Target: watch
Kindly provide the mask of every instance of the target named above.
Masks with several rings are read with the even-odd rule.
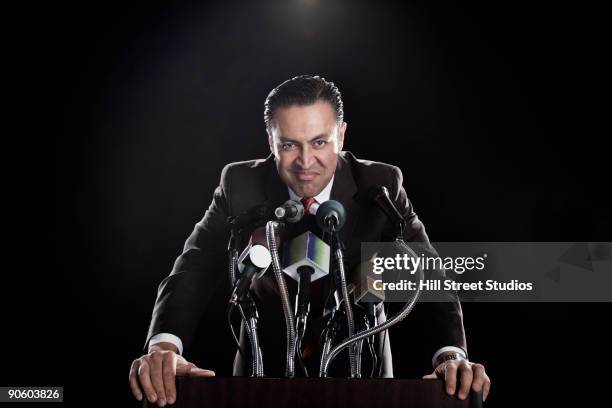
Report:
[[[458,353],[453,353],[449,354],[443,355],[437,358],[437,365],[439,365],[447,361],[452,360],[467,360],[464,356]]]

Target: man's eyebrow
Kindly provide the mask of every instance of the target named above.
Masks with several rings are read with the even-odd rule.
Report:
[[[294,139],[292,139],[289,137],[280,136],[279,139],[280,142],[287,142],[300,143],[300,142]],[[305,142],[308,143],[313,142],[313,141],[324,138],[328,138],[328,135],[326,134],[320,134],[316,136]]]

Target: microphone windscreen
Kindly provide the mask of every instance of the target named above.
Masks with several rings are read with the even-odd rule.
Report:
[[[271,262],[271,255],[269,250],[264,246],[257,244],[248,244],[238,258],[238,268],[241,273],[243,273],[246,266],[251,265],[258,269],[257,277],[261,277],[265,273]]]
[[[390,198],[388,190],[385,186],[374,186],[370,191],[370,195],[371,199],[375,201],[380,199],[383,196],[387,196],[385,197]]]
[[[318,208],[316,213],[316,217],[317,223],[322,230],[327,230],[328,226],[327,227],[326,221],[327,217],[336,214],[339,223],[335,226],[336,230],[340,230],[346,221],[346,211],[343,205],[339,202],[335,200],[328,200],[321,204]]]
[[[377,186],[371,189],[370,194],[371,198],[383,211],[391,220],[398,222],[403,222],[405,221],[403,217],[394,204],[390,197],[389,191],[386,187],[382,186]]]
[[[274,213],[277,219],[284,220],[291,223],[296,223],[300,221],[304,215],[304,208],[303,204],[299,201],[290,199],[285,202],[282,206],[276,208]]]

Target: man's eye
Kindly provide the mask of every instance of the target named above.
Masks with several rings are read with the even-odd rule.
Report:
[[[295,144],[293,143],[282,143],[281,145],[281,149],[285,151],[288,150],[292,150],[295,146]]]
[[[323,140],[316,140],[314,143],[315,147],[322,147],[326,145],[327,143],[327,141]]]

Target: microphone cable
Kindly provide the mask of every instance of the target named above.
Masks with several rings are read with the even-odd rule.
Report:
[[[246,361],[248,361],[245,351],[243,350],[237,337],[233,326],[232,317],[233,312],[235,307],[234,304],[230,303],[231,304],[228,304],[227,312],[226,317],[227,315],[227,322],[231,333],[238,351],[242,358]]]
[[[308,371],[305,365],[303,358],[301,349],[303,336],[298,336],[297,340],[296,341],[296,352],[298,359],[299,364],[303,372],[305,377],[309,377]]]

